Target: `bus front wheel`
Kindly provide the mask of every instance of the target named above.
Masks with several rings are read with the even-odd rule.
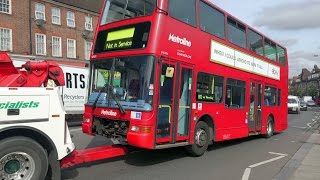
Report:
[[[194,144],[187,146],[187,151],[193,156],[200,156],[204,154],[208,147],[210,137],[209,136],[209,128],[206,122],[201,121],[199,122],[198,122],[195,129],[194,140]]]

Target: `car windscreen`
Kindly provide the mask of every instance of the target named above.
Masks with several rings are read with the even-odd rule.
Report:
[[[294,99],[288,99],[288,103],[293,104],[293,103],[297,103],[298,102]]]

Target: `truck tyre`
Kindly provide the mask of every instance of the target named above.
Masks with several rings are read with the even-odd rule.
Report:
[[[203,121],[199,121],[196,125],[194,137],[194,144],[187,146],[187,151],[193,156],[200,156],[204,154],[208,147],[208,146],[210,139],[209,135],[210,133],[208,125],[204,122]]]
[[[61,173],[60,162],[57,160],[58,158],[55,151],[51,151],[49,154],[48,158],[49,164],[47,175],[45,179],[46,180],[61,180]]]
[[[17,136],[18,137],[12,137],[4,139],[0,141],[0,171],[1,179],[8,180],[38,180],[45,179],[46,174],[48,169],[48,159],[47,154],[43,147],[38,143],[30,138]]]
[[[270,138],[274,133],[274,123],[272,117],[269,116],[267,120],[266,129],[266,133],[265,136],[264,134],[265,138]]]

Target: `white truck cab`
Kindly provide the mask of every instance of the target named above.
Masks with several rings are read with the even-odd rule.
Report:
[[[58,88],[32,88],[28,87],[24,88],[12,88],[6,87],[0,89],[0,176],[5,179],[44,179],[49,174],[54,179],[60,179],[60,160],[65,157],[73,151],[75,147],[71,139],[68,127],[65,121],[65,112]]]

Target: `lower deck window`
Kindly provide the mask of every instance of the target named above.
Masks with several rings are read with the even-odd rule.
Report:
[[[225,102],[225,106],[229,108],[244,108],[245,104],[245,92],[246,88],[245,87],[245,82],[243,81],[232,79],[227,79],[226,94]]]

